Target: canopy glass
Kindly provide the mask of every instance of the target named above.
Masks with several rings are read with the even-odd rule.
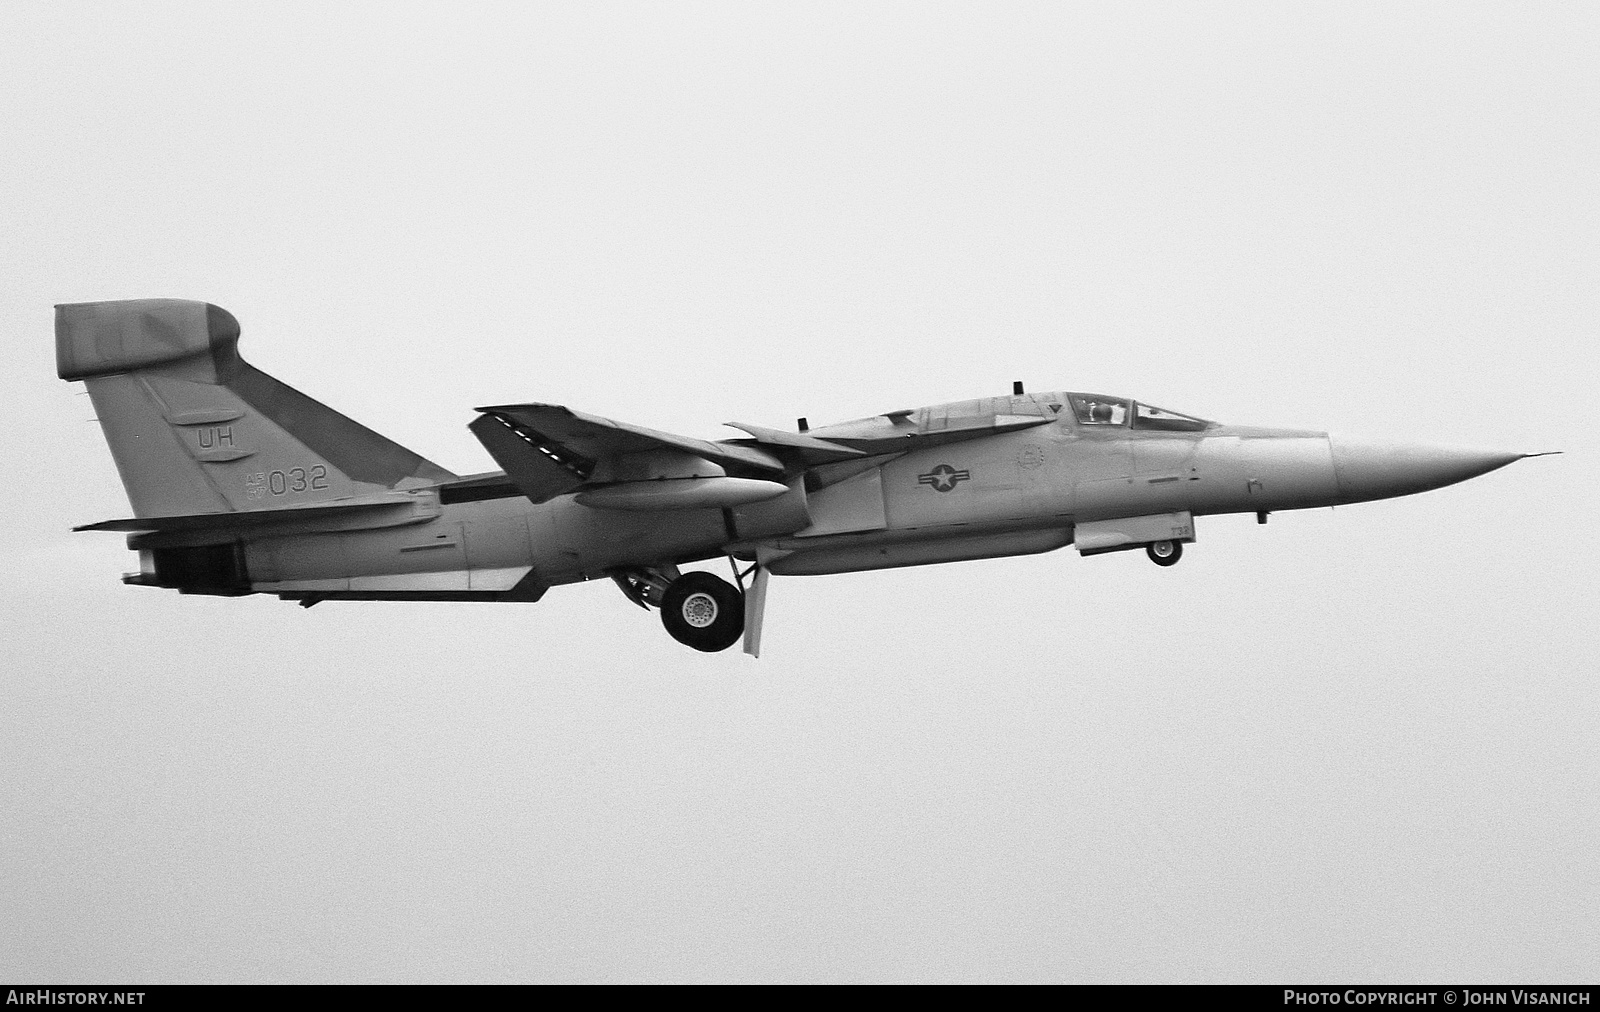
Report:
[[[1074,394],[1069,397],[1076,418],[1080,424],[1113,427],[1129,425],[1136,429],[1176,431],[1202,431],[1213,424],[1205,420],[1130,400],[1091,394]]]

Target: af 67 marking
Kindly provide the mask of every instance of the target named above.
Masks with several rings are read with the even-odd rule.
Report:
[[[245,478],[248,498],[254,499],[299,494],[312,490],[320,490],[329,488],[326,466],[318,464],[307,468],[301,467],[248,474]]]

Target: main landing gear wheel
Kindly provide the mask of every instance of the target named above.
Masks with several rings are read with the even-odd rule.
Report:
[[[661,599],[660,610],[663,625],[671,636],[681,643],[704,652],[717,652],[728,648],[738,641],[744,630],[743,595],[733,586],[720,578],[704,572],[691,572],[683,575],[668,586]]]
[[[1183,547],[1181,542],[1166,540],[1151,543],[1146,546],[1146,551],[1149,558],[1158,565],[1166,567],[1176,564],[1181,559]]]

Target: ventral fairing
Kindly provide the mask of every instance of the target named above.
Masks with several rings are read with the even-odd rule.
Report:
[[[795,431],[731,422],[744,435],[713,443],[541,403],[484,406],[469,426],[501,470],[459,477],[246,364],[238,355],[239,323],[216,305],[182,300],[141,300],[58,305],[55,334],[60,378],[86,383],[135,515],[78,529],[126,531],[141,568],[124,582],[209,595],[271,594],[309,606],[328,600],[537,602],[550,587],[608,577],[641,608],[658,610],[669,634],[698,651],[722,651],[740,640],[757,656],[770,576],[815,575],[1037,553],[1074,545],[1084,557],[1141,548],[1157,565],[1172,566],[1195,539],[1197,516],[1326,507],[1416,493],[1472,478],[1532,454],[1348,441],[1322,432],[1227,425],[1124,397],[1082,392],[1023,392],[904,410]],[[730,560],[734,582],[683,566],[722,558]]]

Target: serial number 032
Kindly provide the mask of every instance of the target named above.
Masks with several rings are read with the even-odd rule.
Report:
[[[300,467],[245,475],[247,494],[250,499],[298,494],[313,490],[328,489],[327,470],[324,465],[314,465],[308,469]]]

